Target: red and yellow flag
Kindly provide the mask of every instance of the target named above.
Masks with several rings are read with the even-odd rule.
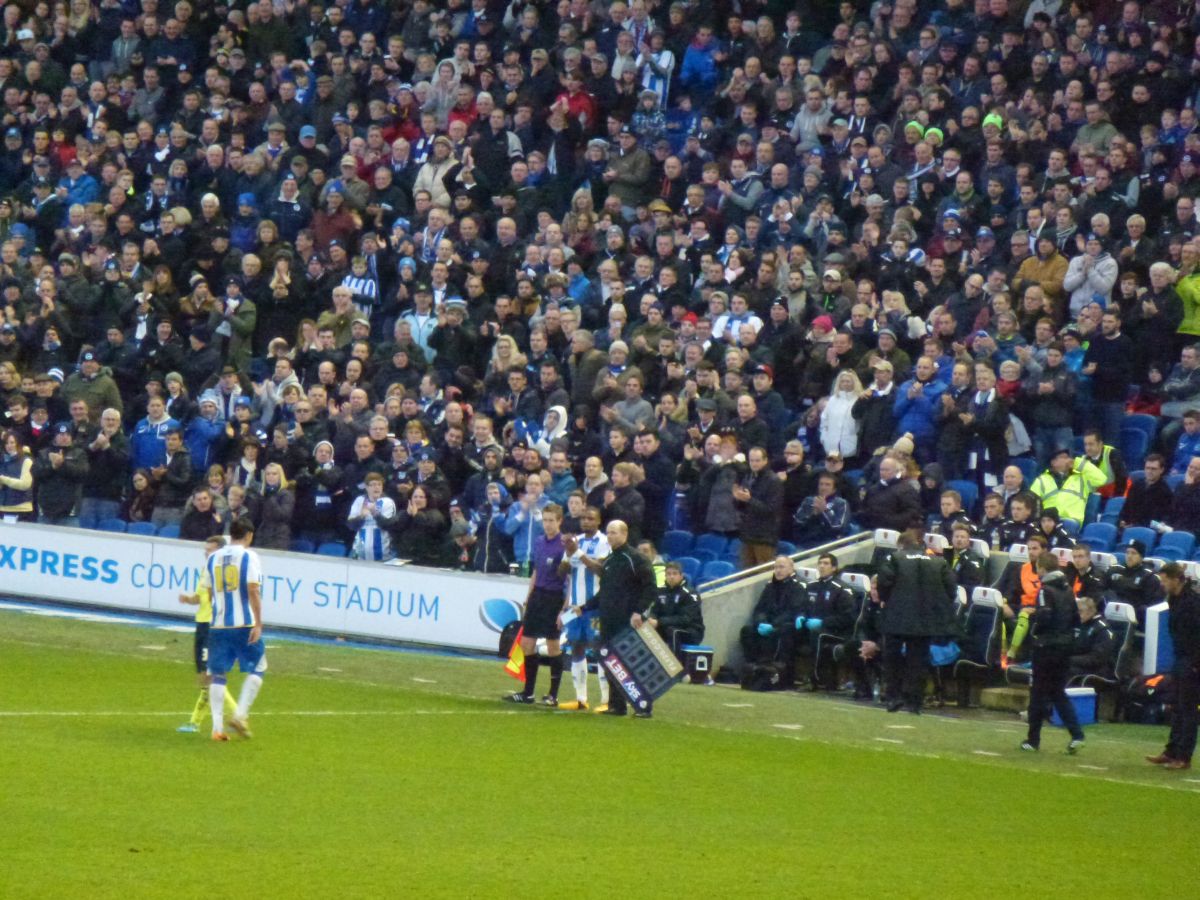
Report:
[[[513,642],[508,659],[503,670],[512,677],[522,682],[526,680],[525,661],[525,655],[521,646],[523,627],[518,630]]]

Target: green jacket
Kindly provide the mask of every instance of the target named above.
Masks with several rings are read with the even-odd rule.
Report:
[[[1053,473],[1048,470],[1039,475],[1030,488],[1031,492],[1041,499],[1043,509],[1056,508],[1061,517],[1071,519],[1082,524],[1085,514],[1088,497],[1107,482],[1105,473],[1081,455],[1075,460],[1071,470],[1060,484]]]
[[[1183,318],[1177,330],[1179,334],[1200,335],[1200,269],[1178,281],[1176,285],[1176,291],[1181,300],[1183,308]]]

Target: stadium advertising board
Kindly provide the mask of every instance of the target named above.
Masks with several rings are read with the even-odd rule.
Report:
[[[503,626],[519,617],[528,584],[524,579],[451,572],[412,566],[395,566],[313,555],[260,550],[264,569],[263,610],[265,624],[305,630],[494,651]],[[0,588],[6,593],[53,601],[64,601],[190,617],[191,613],[178,603],[178,594],[194,592],[204,551],[198,543],[47,526],[7,523],[0,527]]]

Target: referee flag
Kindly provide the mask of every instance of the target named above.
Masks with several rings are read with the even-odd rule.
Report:
[[[521,646],[521,642],[523,635],[523,627],[517,632],[510,650],[509,656],[504,668],[505,672],[517,680],[524,682],[526,677],[525,666],[525,656]]]

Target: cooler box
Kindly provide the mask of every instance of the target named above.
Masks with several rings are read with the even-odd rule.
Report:
[[[1097,696],[1094,688],[1082,687],[1066,688],[1066,694],[1074,706],[1080,726],[1091,725],[1097,723]],[[1053,710],[1051,716],[1051,724],[1062,727],[1063,723],[1056,710]]]
[[[713,647],[698,645],[684,645],[682,649],[684,660],[685,675],[683,680],[688,683],[710,685],[714,683],[712,675],[712,665],[715,651]]]

